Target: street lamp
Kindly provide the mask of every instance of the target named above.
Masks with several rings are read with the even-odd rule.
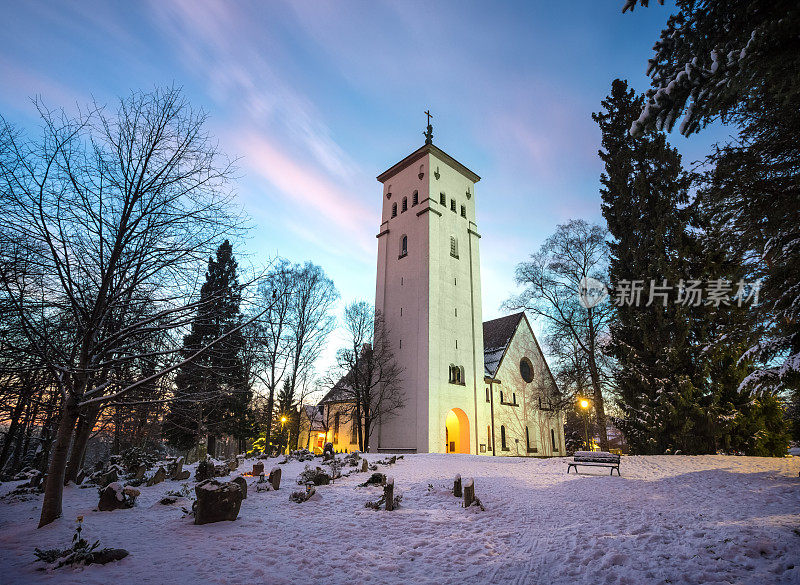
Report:
[[[589,401],[584,398],[579,401],[579,407],[583,410],[585,425],[586,451],[591,450],[589,446],[588,423],[588,415]]]
[[[280,420],[281,424],[281,439],[279,444],[281,448],[281,451],[283,451],[283,434],[284,424],[285,424],[287,420],[286,415],[282,416]],[[287,442],[287,447],[288,445],[288,440]]]

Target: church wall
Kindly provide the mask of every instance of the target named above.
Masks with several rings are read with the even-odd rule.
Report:
[[[495,443],[497,455],[559,456],[564,454],[563,414],[549,409],[550,398],[556,389],[556,385],[547,367],[545,359],[526,320],[522,319],[519,324],[496,375],[502,384],[493,384],[495,423]],[[533,367],[533,382],[526,383],[520,372],[520,362],[525,357],[529,359]],[[505,426],[508,450],[503,450],[501,446],[501,426]],[[513,402],[515,394],[517,406],[502,404],[500,398],[501,390],[503,394],[503,402]],[[535,448],[537,452],[529,452],[526,440],[526,426],[531,448]],[[555,431],[556,451],[552,447],[551,429]]]

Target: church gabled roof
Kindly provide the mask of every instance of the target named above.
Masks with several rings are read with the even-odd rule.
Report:
[[[460,172],[474,183],[480,182],[480,177],[475,173],[433,144],[426,144],[376,177],[382,183],[423,157],[425,154],[432,153],[432,154]]]
[[[501,361],[511,341],[519,323],[524,316],[524,312],[520,312],[483,323],[484,355],[485,375],[494,378],[496,374]]]

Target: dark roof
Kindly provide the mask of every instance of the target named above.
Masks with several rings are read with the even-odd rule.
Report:
[[[460,172],[474,183],[480,182],[480,177],[472,171],[436,146],[432,144],[426,144],[417,150],[379,175],[378,174],[377,180],[383,183],[388,179],[423,157],[425,154],[430,153],[441,159],[446,163]]]
[[[519,323],[524,315],[524,311],[482,323],[483,325],[484,351],[485,374],[493,378],[496,374],[501,360],[516,330]]]

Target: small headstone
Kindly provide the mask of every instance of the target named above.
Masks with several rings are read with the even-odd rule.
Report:
[[[454,482],[453,493],[454,496],[460,498],[462,497],[462,479],[460,474],[456,474]]]
[[[281,468],[275,467],[270,472],[268,480],[274,490],[279,490],[281,478],[281,472],[282,474]]]
[[[129,487],[124,488],[118,482],[114,482],[99,490],[100,498],[98,508],[101,511],[110,511],[118,509],[125,509],[133,507],[136,498],[139,494],[139,490]]]
[[[243,477],[239,476],[232,480],[232,482],[237,484],[242,492],[243,499],[247,499],[247,485],[246,481]]]
[[[134,477],[134,480],[138,481],[142,480],[147,470],[147,465],[141,463],[138,467]]]
[[[366,459],[362,459],[362,461],[360,471],[363,472],[367,472],[368,470],[368,462]]]
[[[260,461],[253,464],[252,475],[257,477],[258,476],[264,473],[264,463]]]
[[[475,500],[474,479],[470,478],[464,482],[463,489],[463,497],[464,507],[467,508],[472,505]]]
[[[179,481],[184,481],[189,479],[190,477],[190,471],[188,470],[183,470],[182,472],[172,479]]]
[[[196,500],[194,504],[195,518],[194,523],[199,525],[209,523],[223,521],[234,521],[238,516],[243,496],[240,486],[233,482],[222,482],[212,479],[200,482],[195,488]]]
[[[178,457],[171,467],[170,479],[177,480],[183,473],[183,467],[184,457]]]
[[[386,483],[384,487],[384,491],[385,507],[386,511],[392,511],[394,508],[394,477],[390,477],[386,479]]]
[[[157,484],[163,482],[166,478],[166,472],[163,467],[159,467],[154,475],[148,480],[147,485],[149,487]]]

